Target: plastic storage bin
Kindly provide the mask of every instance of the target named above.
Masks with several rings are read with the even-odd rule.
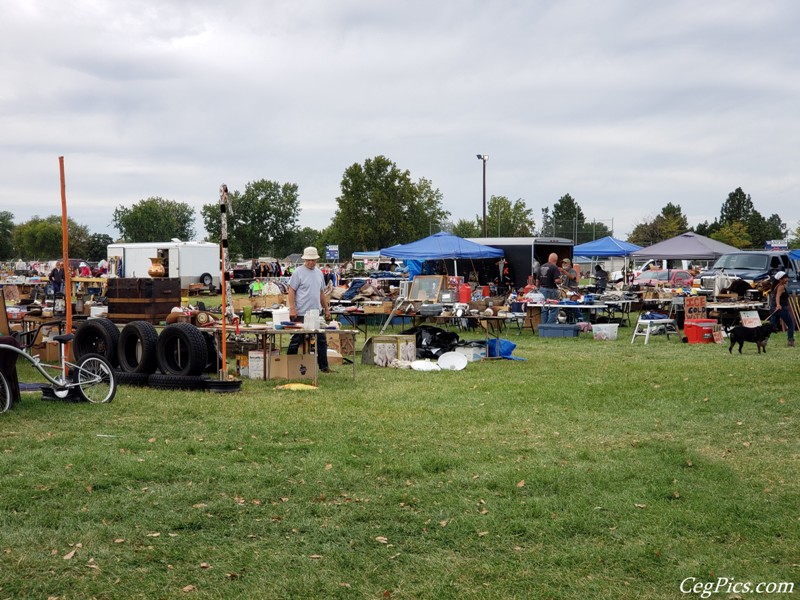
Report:
[[[713,343],[713,328],[717,323],[716,319],[686,319],[684,323],[684,333],[689,344],[706,343]]]
[[[580,325],[564,324],[539,324],[538,331],[540,337],[553,337],[557,338],[570,337],[578,337],[580,330]]]
[[[616,340],[618,336],[618,330],[619,324],[613,323],[615,324],[592,324],[592,330],[593,336],[595,340]]]
[[[290,313],[289,309],[273,309],[272,312],[273,324],[280,324],[284,322],[288,322],[290,319]]]

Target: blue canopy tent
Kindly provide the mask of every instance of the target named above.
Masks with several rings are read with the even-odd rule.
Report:
[[[573,256],[586,256],[593,260],[600,257],[628,257],[634,252],[641,249],[643,247],[608,236],[573,247]],[[621,272],[622,277],[626,278],[627,272],[627,260]]]
[[[575,246],[573,249],[573,256],[600,257],[616,257],[627,256],[633,252],[641,249],[642,247],[625,241],[619,240],[610,236],[607,236],[596,240]]]
[[[454,235],[448,232],[441,232],[411,243],[398,245],[387,248],[381,250],[381,255],[405,260],[411,268],[411,264],[407,261],[418,261],[452,259],[473,259],[500,258],[505,255],[502,250],[467,240]]]
[[[789,253],[789,257],[794,260],[800,260],[800,249],[798,250],[793,250]]]
[[[461,259],[501,258],[505,253],[499,249],[469,241],[447,232],[440,232],[417,241],[381,249],[381,255],[391,258],[413,260]]]

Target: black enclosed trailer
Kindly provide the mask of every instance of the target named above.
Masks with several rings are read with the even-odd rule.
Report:
[[[558,255],[558,265],[565,258],[572,258],[574,242],[568,238],[548,237],[491,237],[487,238],[466,238],[471,241],[504,250],[504,260],[509,270],[508,274],[516,289],[524,287],[532,276],[535,264],[543,264],[547,261],[550,254],[554,252]],[[500,275],[500,265],[498,259],[474,261],[459,261],[458,272],[466,277],[472,271],[477,271],[480,284],[495,281]]]

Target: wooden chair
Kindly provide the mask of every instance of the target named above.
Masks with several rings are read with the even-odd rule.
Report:
[[[6,311],[6,307],[5,298],[2,288],[0,288],[0,336],[10,336],[11,332],[8,320],[8,316]]]

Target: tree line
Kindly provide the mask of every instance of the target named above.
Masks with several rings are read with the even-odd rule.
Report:
[[[482,215],[453,222],[443,206],[443,195],[429,179],[415,179],[383,155],[350,165],[344,172],[330,225],[320,230],[299,226],[300,207],[298,185],[263,179],[247,183],[242,191],[229,192],[231,210],[227,213],[229,249],[232,257],[253,258],[264,256],[280,258],[314,245],[323,254],[326,244],[337,244],[342,258],[356,251],[375,250],[400,243],[407,243],[443,230],[464,237],[480,237],[483,229]],[[737,187],[722,204],[719,217],[711,223],[705,222],[691,227],[679,204],[668,203],[655,218],[638,222],[627,240],[645,247],[687,231],[694,231],[740,248],[763,248],[766,240],[790,238],[793,247],[800,246],[800,226],[791,232],[777,213],[765,218],[756,210],[750,195]],[[68,219],[69,255],[96,261],[106,257],[106,245],[115,242],[158,242],[175,238],[188,241],[195,238],[195,211],[189,204],[154,196],[114,209],[111,225],[121,233],[115,241],[108,234],[90,233],[87,227]],[[567,192],[550,206],[542,208],[538,227],[525,200],[493,195],[487,202],[486,228],[488,237],[524,237],[539,236],[571,238],[578,244],[614,234],[606,223],[587,218],[577,200]],[[61,216],[53,215],[43,218],[36,216],[26,222],[15,225],[11,212],[0,210],[0,259],[50,259],[61,255]],[[220,242],[220,207],[215,201],[202,206],[200,213],[209,241]]]

